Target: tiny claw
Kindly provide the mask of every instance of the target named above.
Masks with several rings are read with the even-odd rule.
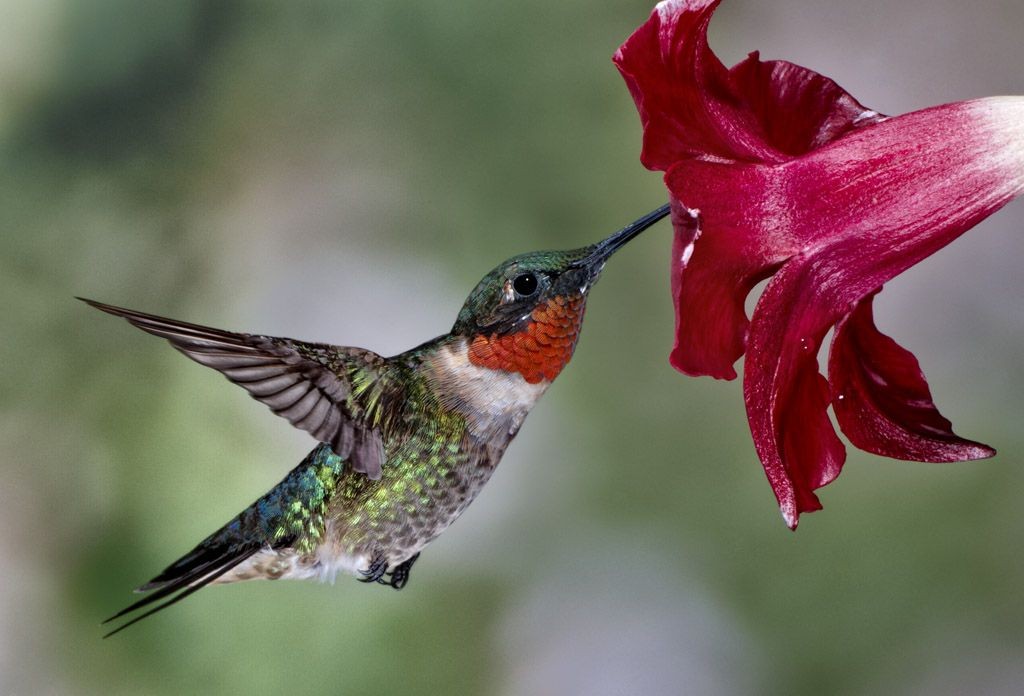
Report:
[[[396,590],[401,590],[406,586],[411,572],[411,568],[419,556],[419,552],[413,556],[400,564],[392,571],[389,585]]]
[[[379,556],[374,559],[366,570],[359,572],[365,577],[356,579],[361,582],[368,583],[381,582],[381,578],[386,574],[388,564],[386,558]]]

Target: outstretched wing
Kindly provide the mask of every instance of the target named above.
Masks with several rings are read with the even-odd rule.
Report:
[[[384,366],[384,359],[372,351],[296,341],[291,339],[230,332],[147,314],[78,297],[97,309],[123,318],[142,330],[166,339],[178,350],[196,362],[215,369],[297,427],[310,433],[318,440],[329,444],[335,453],[349,461],[353,469],[373,479],[380,479],[384,453],[380,432],[368,419],[353,393],[353,381],[373,382]]]

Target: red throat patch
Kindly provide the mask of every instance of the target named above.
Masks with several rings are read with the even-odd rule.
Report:
[[[525,329],[517,333],[500,336],[495,334],[475,336],[469,347],[468,356],[472,364],[488,368],[520,373],[528,383],[535,384],[545,379],[553,381],[571,358],[579,333],[585,307],[585,299],[582,294],[570,298],[558,296],[535,308]]]

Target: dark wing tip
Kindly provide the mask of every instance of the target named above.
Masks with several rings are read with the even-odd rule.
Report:
[[[184,326],[189,326],[187,323],[169,319],[113,305],[82,297],[76,296],[76,298],[84,302],[94,308],[109,314],[123,318],[146,331],[144,324],[151,322],[168,322],[174,324],[180,324]]]
[[[74,296],[74,298],[83,302],[97,309],[116,315],[119,308],[91,299],[79,296]]]
[[[300,342],[231,332],[149,314],[80,297],[75,297],[96,309],[124,319],[141,330],[165,339],[191,359],[219,371],[294,425],[312,434],[321,442],[329,442],[334,452],[344,459],[351,459],[353,469],[373,480],[381,479],[385,456],[381,434],[374,428],[352,422],[342,402],[350,386],[325,364],[300,356],[294,346]],[[148,583],[139,590],[157,589],[157,583]]]

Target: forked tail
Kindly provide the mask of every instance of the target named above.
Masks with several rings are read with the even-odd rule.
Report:
[[[322,444],[315,449],[273,489],[150,581],[135,590],[149,594],[104,621],[104,625],[160,601],[166,600],[129,620],[103,636],[108,637],[176,603],[223,576],[258,552],[265,550],[292,548],[308,551],[317,544],[323,532],[326,507],[344,467],[344,461],[332,452],[328,445]]]

